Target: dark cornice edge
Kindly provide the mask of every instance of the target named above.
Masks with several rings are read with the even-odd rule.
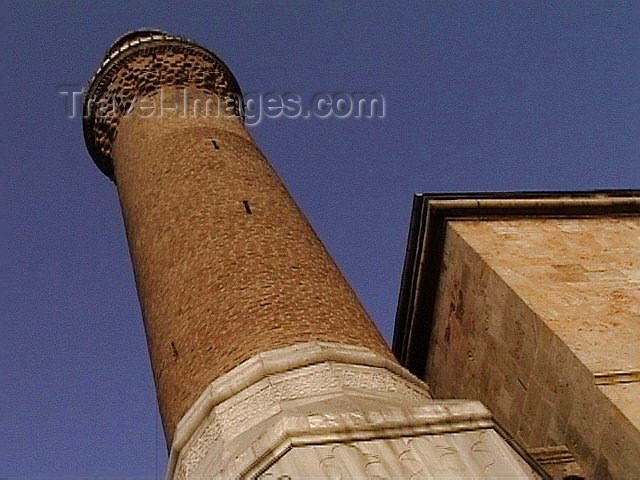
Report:
[[[392,348],[400,363],[420,378],[424,378],[431,331],[434,306],[439,282],[447,220],[468,218],[567,217],[587,217],[613,215],[640,215],[640,190],[626,190],[606,190],[571,192],[458,193],[418,194],[414,196],[405,260],[401,281]]]

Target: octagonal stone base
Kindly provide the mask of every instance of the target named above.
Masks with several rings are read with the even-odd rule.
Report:
[[[280,479],[313,478],[539,478],[544,476],[534,462],[502,435],[484,406],[478,402],[457,400],[438,401],[431,399],[427,387],[397,364],[366,349],[330,343],[312,342],[260,354],[213,382],[179,423],[171,450],[168,477],[181,480],[211,478],[276,478]]]

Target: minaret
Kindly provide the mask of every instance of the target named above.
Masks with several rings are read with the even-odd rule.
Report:
[[[91,83],[85,102],[84,133],[87,147],[98,167],[115,183],[123,213],[165,432],[170,448],[169,478],[234,477],[292,478],[310,476],[332,478],[438,472],[448,475],[538,475],[497,432],[486,409],[477,402],[431,400],[426,386],[399,365],[340,272],[243,124],[241,89],[226,65],[213,53],[190,40],[147,29],[127,34],[113,45]],[[449,451],[438,457],[438,448]],[[482,450],[472,446],[481,441]]]

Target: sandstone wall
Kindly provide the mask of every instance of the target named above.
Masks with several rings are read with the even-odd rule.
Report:
[[[426,378],[436,397],[477,398],[486,404],[501,424],[528,448],[567,445],[588,475],[626,477],[634,473],[640,476],[640,404],[640,348],[640,222],[638,217],[580,219],[521,219],[486,221],[457,221],[448,223],[442,271],[437,299]]]

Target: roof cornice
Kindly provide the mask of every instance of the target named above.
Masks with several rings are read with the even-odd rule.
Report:
[[[640,215],[640,190],[608,190],[565,192],[442,193],[436,194],[419,194],[414,196],[407,248],[400,289],[393,341],[393,351],[400,363],[418,377],[423,378],[432,325],[432,319],[442,263],[446,224],[449,220],[463,219],[534,218],[565,218],[632,215]]]

